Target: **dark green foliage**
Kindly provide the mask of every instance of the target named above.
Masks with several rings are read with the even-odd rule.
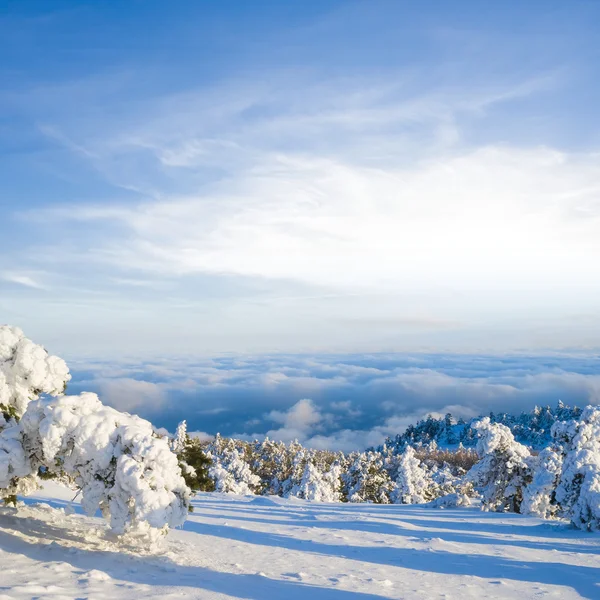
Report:
[[[18,422],[19,420],[19,416],[14,406],[9,406],[0,403],[0,412],[3,416],[6,422],[11,421],[9,420],[13,419]]]
[[[209,469],[212,463],[211,459],[202,450],[200,439],[187,436],[183,451],[177,454],[184,479],[187,485],[193,492],[202,491],[214,491],[215,487],[214,482],[209,476]],[[194,471],[189,470],[190,466]]]
[[[3,499],[4,504],[7,506],[11,505],[16,507],[17,503],[17,496],[13,494],[11,495],[5,496]]]

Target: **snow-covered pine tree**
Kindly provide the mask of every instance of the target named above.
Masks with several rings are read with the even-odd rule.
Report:
[[[298,496],[298,491],[304,475],[306,465],[310,460],[310,452],[306,449],[296,440],[289,443],[288,452],[291,457],[291,462],[288,475],[282,483],[281,488],[281,493],[283,497],[291,497]]]
[[[339,502],[341,498],[340,493],[340,480],[341,468],[339,464],[334,464],[326,473],[322,473],[316,465],[309,459],[305,465],[302,478],[298,486],[292,491],[291,495],[310,501],[319,502]]]
[[[560,445],[564,457],[559,481],[555,494],[555,500],[559,505],[561,513],[568,518],[578,528],[589,530],[600,530],[600,406],[587,406],[578,420],[558,422],[553,425],[552,432],[555,442]]]
[[[186,420],[182,420],[178,425],[176,429],[174,437],[171,440],[171,450],[176,454],[180,454],[183,450],[186,444],[188,439],[187,430],[187,425]]]
[[[257,475],[253,474],[249,465],[244,459],[237,449],[226,450],[219,456],[212,456],[213,463],[209,470],[209,475],[213,479],[216,491],[224,493],[230,493],[242,495],[254,495],[260,486],[260,479]]]
[[[531,478],[531,470],[528,464],[530,453],[526,447],[515,441],[510,429],[504,425],[492,422],[488,416],[471,426],[479,433],[477,452],[482,459],[472,467],[467,476],[467,480],[473,483],[474,487],[481,491],[483,502],[483,508],[489,510],[500,511],[520,512],[523,490],[524,486],[528,484]]]
[[[196,437],[190,437],[186,432],[184,441],[181,445],[181,449],[177,454],[179,465],[186,483],[192,492],[203,491],[214,491],[215,487],[214,481],[209,474],[209,470],[212,464],[211,458],[204,452],[200,439]]]
[[[370,451],[361,453],[357,452],[350,455],[348,460],[349,465],[342,477],[343,483],[343,496],[350,502],[368,502],[386,504],[390,503],[390,494],[394,486],[388,472],[384,468],[382,454]]]
[[[121,533],[133,528],[148,527],[163,530],[167,527],[180,525],[186,519],[189,503],[189,491],[181,475],[175,455],[171,452],[167,440],[158,436],[149,422],[102,405],[96,394],[84,393],[78,396],[63,396],[65,386],[70,377],[66,364],[60,358],[49,356],[45,350],[25,337],[20,329],[4,326],[0,328],[0,457],[0,495],[4,498],[29,492],[37,486],[37,476],[42,473],[46,477],[56,473],[69,475],[82,493],[82,506],[88,514],[94,514],[99,507],[117,533]],[[49,395],[40,400],[41,393]]]
[[[407,446],[399,461],[396,479],[396,486],[392,493],[392,502],[399,504],[418,504],[428,502],[435,498],[434,486],[429,474],[421,465],[420,461],[415,455],[415,451],[411,446]]]
[[[103,405],[95,394],[85,392],[78,396],[62,396],[56,399],[38,400],[30,403],[19,424],[22,431],[22,443],[35,473],[41,465],[50,471],[64,471],[72,475],[82,494],[81,504],[86,514],[93,515],[99,508],[115,532],[122,533],[145,523],[154,528],[177,527],[185,521],[189,506],[189,491],[179,469],[177,458],[170,450],[167,440],[156,435],[151,424],[147,421]]]
[[[563,457],[560,453],[549,447],[541,451],[538,456],[532,456],[529,460],[529,465],[532,471],[532,479],[523,490],[523,500],[521,506],[521,513],[537,516],[546,519],[556,517],[559,510],[555,497],[555,493],[561,474]]]
[[[18,424],[26,410],[29,403],[39,398],[41,394],[56,396],[63,393],[71,376],[65,362],[58,357],[49,355],[45,349],[28,339],[19,328],[3,325],[0,329],[0,495],[6,502],[15,503],[17,494],[28,494],[39,487],[37,478],[27,454],[22,446],[21,429]]]
[[[282,485],[289,476],[291,467],[291,457],[287,447],[283,442],[275,442],[267,437],[261,442],[254,443],[254,460],[252,466],[253,472],[259,476],[261,481],[260,489],[263,494],[283,495]]]

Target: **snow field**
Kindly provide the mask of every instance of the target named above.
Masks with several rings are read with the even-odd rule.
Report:
[[[72,492],[51,483],[17,511],[7,508],[0,509],[0,600],[48,599],[117,600],[145,598],[246,599],[374,600],[378,598],[415,599],[457,599],[600,598],[600,535],[578,531],[561,522],[553,522],[512,514],[485,513],[473,508],[442,510],[413,505],[329,504],[268,497],[243,497],[221,494],[199,494],[193,501],[194,511],[182,529],[171,531],[159,549],[135,549],[116,539],[102,519],[67,513]]]

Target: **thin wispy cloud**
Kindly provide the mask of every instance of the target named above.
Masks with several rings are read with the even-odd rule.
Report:
[[[227,57],[208,24],[222,17],[204,9],[205,36],[193,37],[174,14],[158,28],[157,45],[167,49],[169,66],[135,50],[135,44],[119,46],[112,59],[87,57],[53,78],[35,71],[0,95],[0,106],[12,121],[12,166],[3,174],[16,190],[5,216],[4,257],[24,279],[10,287],[32,332],[51,342],[106,353],[116,337],[120,351],[147,351],[149,338],[160,342],[161,351],[380,350],[418,348],[460,349],[586,346],[600,333],[600,287],[593,275],[600,250],[600,163],[582,90],[596,67],[568,33],[556,34],[556,23],[570,22],[579,39],[591,39],[590,21],[569,12],[524,16],[517,29],[491,9],[463,13],[440,8],[435,14],[383,1],[376,9],[361,2],[311,9],[302,24],[266,19],[260,33],[227,19],[228,27],[240,28]],[[44,320],[34,293],[37,285],[48,285]],[[72,31],[71,17],[54,13],[53,26]],[[43,39],[47,24],[25,20],[22,24]],[[540,35],[556,37],[555,52],[536,44]],[[356,45],[353,32],[358,27],[366,39]],[[212,55],[211,64],[189,58]],[[81,36],[96,38],[82,23]]]
[[[36,290],[46,290],[47,287],[28,275],[20,273],[5,272],[0,274],[0,279],[8,283],[16,284],[22,286]]]

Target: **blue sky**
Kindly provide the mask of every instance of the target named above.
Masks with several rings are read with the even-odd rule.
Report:
[[[595,28],[600,10],[596,2],[417,3],[391,2],[119,2],[5,2],[0,24],[1,64],[0,185],[1,301],[4,318],[63,354],[111,355],[124,353],[430,350],[466,351],[595,346],[598,340],[600,172],[598,160],[599,50]]]
[[[275,356],[372,353],[503,353],[594,352],[600,335],[600,120],[600,45],[597,40],[598,2],[524,2],[276,1],[140,2],[3,2],[0,23],[0,320],[22,327],[30,337],[71,360],[124,361],[128,355],[151,361],[173,356],[216,357],[224,353]],[[261,407],[253,421],[272,411],[287,411],[302,395],[280,389],[280,407]],[[139,381],[149,374],[142,369],[130,380]],[[216,420],[213,428],[237,424]]]

